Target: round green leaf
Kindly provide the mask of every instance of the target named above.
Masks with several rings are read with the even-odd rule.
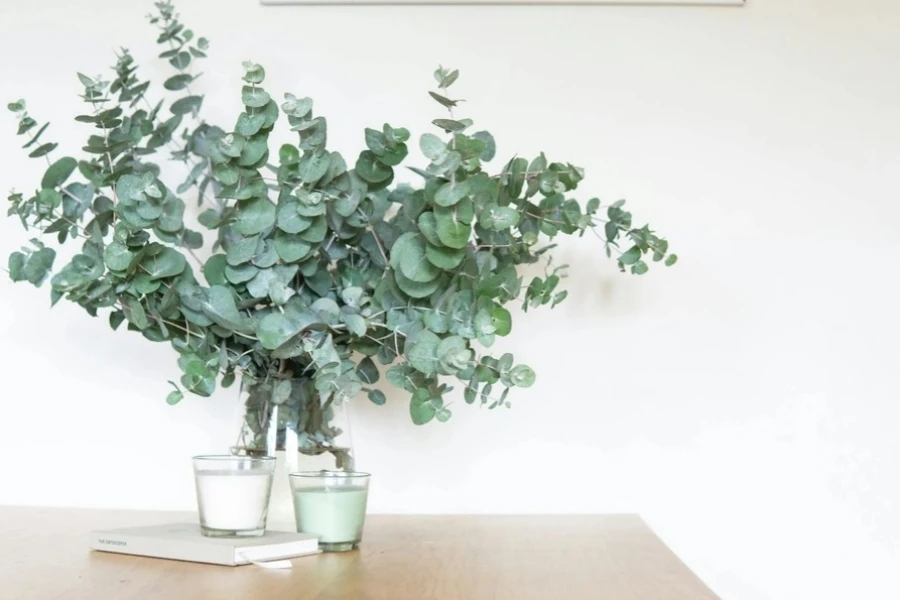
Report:
[[[248,137],[255,135],[263,126],[266,120],[265,115],[261,114],[250,115],[246,113],[242,113],[239,117],[235,130],[243,136]]]
[[[496,144],[492,135],[486,131],[479,131],[472,135],[473,138],[483,142],[485,146],[479,157],[482,162],[488,162],[492,160],[496,153]]]
[[[235,284],[246,283],[255,277],[259,270],[255,265],[245,263],[241,265],[235,266],[227,265],[225,269],[225,276],[228,282]]]
[[[186,260],[182,254],[171,248],[166,247],[159,253],[144,261],[142,265],[148,275],[153,279],[159,279],[176,276],[182,273],[186,265]]]
[[[424,283],[434,280],[439,274],[439,270],[426,260],[425,253],[426,242],[422,236],[413,232],[402,234],[395,242],[391,249],[391,263],[394,268],[398,268],[406,278],[418,283]]]
[[[252,167],[263,161],[268,154],[268,149],[267,140],[263,137],[258,136],[247,140],[241,149],[240,155],[238,161],[238,165],[246,167]]]
[[[392,176],[393,172],[392,168],[379,161],[377,156],[372,152],[368,150],[362,152],[357,161],[355,169],[357,174],[364,180],[370,183],[380,183],[387,180]]]
[[[171,406],[179,403],[183,399],[184,395],[180,390],[176,390],[169,393],[166,399],[166,403]]]
[[[475,352],[468,348],[467,342],[461,336],[449,336],[440,343],[437,350],[437,355],[440,361],[441,373],[450,375],[455,374],[460,370],[470,367]]]
[[[150,325],[145,311],[142,305],[138,299],[128,295],[123,301],[123,307],[127,320],[140,330],[145,329]]]
[[[428,329],[436,333],[445,333],[449,330],[450,322],[450,316],[444,312],[436,310],[430,310],[423,316],[423,322]]]
[[[496,335],[505,336],[509,334],[511,330],[511,317],[510,312],[501,306],[495,304],[491,314]]]
[[[438,277],[431,281],[427,282],[416,282],[411,280],[404,276],[402,272],[394,269],[392,272],[395,281],[399,289],[408,296],[415,299],[426,298],[435,292],[440,286],[442,278]]]
[[[318,244],[324,240],[328,232],[328,225],[325,215],[321,215],[312,219],[310,226],[299,233],[298,236],[302,239],[312,244]]]
[[[514,357],[511,353],[506,353],[501,356],[498,362],[497,367],[501,374],[501,378],[504,373],[508,375],[508,371],[512,368]]]
[[[373,360],[369,357],[364,357],[359,363],[357,367],[356,372],[360,380],[365,384],[374,384],[379,380],[380,376],[379,372]]]
[[[525,365],[518,365],[512,368],[509,374],[509,378],[512,384],[516,386],[526,388],[532,386],[536,377],[534,371],[529,367]]]
[[[266,198],[255,198],[253,199],[239,202],[236,214],[237,218],[232,227],[238,233],[249,236],[263,232],[274,225],[276,218],[276,208],[274,204]]]
[[[625,252],[618,258],[624,265],[631,265],[637,263],[641,259],[642,253],[638,246],[634,246]]]
[[[406,351],[406,355],[409,362],[412,367],[426,375],[432,375],[437,372],[438,362],[438,347],[441,341],[439,337],[430,331],[425,330],[418,335],[415,340]]]
[[[245,70],[245,73],[242,79],[247,82],[253,84],[259,84],[263,82],[265,78],[265,69],[259,64],[248,61],[244,61],[243,66]]]
[[[241,177],[241,172],[239,168],[229,163],[224,163],[213,166],[213,174],[218,181],[223,185],[232,185],[237,184]]]
[[[183,306],[182,306],[180,310],[187,321],[199,327],[209,327],[214,324],[211,319],[201,312],[195,311]]]
[[[38,193],[37,202],[38,213],[42,215],[46,215],[50,213],[62,203],[62,195],[54,189],[43,189]]]
[[[478,393],[478,382],[473,379],[466,387],[464,391],[464,399],[467,404],[472,404],[475,400]]]
[[[175,68],[179,70],[184,70],[189,66],[192,59],[188,51],[183,51],[177,52],[169,59],[170,64]]]
[[[230,242],[227,248],[226,256],[228,265],[236,266],[250,261],[256,254],[259,242],[259,238],[255,236],[252,237],[239,239],[235,241]]]
[[[442,245],[439,237],[437,233],[437,222],[434,213],[430,212],[424,212],[419,215],[417,222],[419,230],[429,243],[435,245]]]
[[[262,268],[267,268],[271,267],[277,263],[279,258],[274,246],[274,241],[266,240],[263,243],[258,245],[257,250],[250,262],[256,266]]]
[[[299,203],[295,197],[289,196],[288,198],[280,202],[277,208],[277,222],[278,228],[287,233],[295,234],[303,231],[309,227],[312,222],[312,219],[299,214],[298,209]]]
[[[438,421],[443,423],[448,421],[451,418],[452,414],[450,410],[446,408],[442,408],[436,412],[436,417]]]
[[[402,163],[408,153],[408,147],[404,144],[398,144],[396,147],[379,156],[378,159],[382,164],[390,166],[396,166]]]
[[[41,186],[44,189],[49,189],[56,188],[63,184],[75,170],[77,166],[77,161],[71,157],[63,157],[49,166],[42,179]]]
[[[188,374],[184,374],[180,380],[187,390],[194,394],[206,397],[210,396],[215,391],[215,380],[214,376],[208,376],[202,377],[198,375]]]
[[[428,390],[424,388],[419,388],[413,395],[410,404],[410,415],[413,423],[417,425],[424,425],[431,421],[435,416],[437,411],[431,400],[430,395]]]
[[[442,139],[435,135],[427,132],[420,137],[419,145],[422,152],[426,157],[433,161],[439,161],[447,154],[447,145]]]
[[[276,280],[278,280],[278,276],[274,269],[269,268],[259,270],[251,280],[247,282],[247,290],[253,298],[264,298],[268,296],[271,283]]]
[[[285,96],[286,102],[282,104],[282,110],[288,115],[292,117],[301,118],[307,117],[312,109],[313,105],[313,101],[309,97],[298,98],[292,94],[288,93]]]
[[[300,154],[298,149],[294,146],[290,144],[283,144],[279,150],[279,159],[281,164],[295,163],[299,162]]]
[[[443,361],[450,354],[460,350],[465,350],[467,347],[467,343],[465,339],[459,336],[453,335],[445,338],[439,342],[436,352],[438,357]]]
[[[235,381],[236,377],[234,372],[230,372],[225,374],[222,378],[221,383],[221,388],[229,388]]]
[[[270,100],[270,95],[261,88],[248,86],[244,86],[242,92],[242,100],[244,105],[250,108],[260,108],[266,105]]]
[[[265,198],[268,194],[268,190],[265,182],[261,179],[256,179],[248,183],[242,183],[241,187],[236,190],[232,195],[237,200],[248,200],[252,198]]]
[[[435,246],[429,243],[426,248],[426,258],[431,264],[440,269],[446,270],[450,270],[458,266],[466,256],[466,250]]]
[[[127,223],[133,227],[139,229],[148,228],[153,226],[153,221],[149,221],[141,217],[137,212],[134,206],[127,206],[120,203],[118,212],[119,216]]]
[[[373,390],[369,390],[368,395],[369,400],[375,404],[380,406],[386,404],[386,397],[384,393],[380,390],[376,389],[371,389]]]
[[[324,150],[317,150],[313,152],[306,152],[299,163],[297,172],[302,181],[312,184],[320,180],[328,171],[331,161],[331,157],[330,153]]]
[[[664,264],[668,267],[673,265],[677,262],[678,258],[679,257],[675,254],[670,254],[665,260]]]
[[[344,217],[350,217],[357,209],[361,201],[366,194],[367,190],[367,184],[354,174],[345,176],[350,180],[349,191],[345,191],[333,202],[333,206],[336,213]]]
[[[365,320],[361,315],[354,313],[342,313],[342,320],[347,326],[349,332],[359,337],[364,336],[367,330],[367,324]]]
[[[365,139],[367,147],[376,155],[381,156],[390,150],[387,144],[388,143],[385,135],[381,132],[370,128],[365,128]]]
[[[164,203],[162,207],[162,213],[157,224],[157,226],[161,231],[174,234],[180,232],[184,227],[183,217],[185,210],[185,205],[183,201],[176,197],[169,197]]]
[[[518,211],[514,208],[509,206],[492,206],[487,208],[481,213],[480,222],[483,226],[496,231],[503,231],[517,224],[520,216]]]
[[[123,271],[127,269],[135,255],[123,244],[115,241],[108,245],[104,251],[104,261],[107,267],[113,271]]]
[[[163,84],[166,90],[177,91],[186,88],[194,79],[192,75],[186,74],[178,74],[167,79]]]
[[[276,305],[281,306],[287,303],[288,301],[296,292],[285,283],[279,279],[276,279],[271,282],[269,286],[269,290],[268,294],[271,299]]]
[[[206,300],[203,304],[202,308],[204,313],[217,324],[230,330],[245,330],[244,318],[238,310],[235,300],[234,294],[230,286],[212,286],[206,292]]]
[[[476,335],[480,337],[494,334],[496,330],[494,325],[492,316],[490,312],[484,308],[483,308],[477,312],[474,319],[474,326]]]
[[[283,261],[287,263],[292,263],[297,262],[307,257],[312,252],[312,244],[303,239],[298,235],[285,233],[279,230],[276,234],[274,243],[276,251]]]
[[[263,347],[269,350],[273,350],[278,348],[289,340],[300,331],[299,327],[287,317],[283,314],[278,312],[273,312],[260,319],[256,329],[256,335]]]
[[[412,245],[414,240],[418,235],[414,232],[408,232],[397,238],[390,249],[390,265],[396,270],[400,270],[400,262],[407,245]]]
[[[470,188],[468,181],[458,182],[459,183],[448,182],[439,188],[435,194],[434,201],[438,206],[449,207],[456,205],[464,198],[468,195]]]
[[[199,96],[188,96],[175,101],[170,107],[171,112],[176,115],[185,115],[199,110],[202,104],[203,98]]]
[[[327,207],[321,192],[308,192],[298,189],[295,192],[298,197],[297,211],[301,216],[310,217],[322,216],[326,213]]]
[[[25,281],[25,277],[24,270],[26,262],[26,256],[21,252],[14,252],[9,256],[8,263],[8,269],[11,280],[15,282]]]
[[[247,139],[239,134],[227,134],[216,141],[216,146],[217,150],[226,156],[232,158],[239,158]],[[219,173],[219,167],[217,167],[214,172]]]
[[[465,223],[460,219],[458,214],[452,209],[441,209],[434,212],[436,220],[436,229],[439,240],[443,245],[452,248],[461,249],[467,246],[471,230],[471,225]]]
[[[142,272],[135,276],[133,282],[133,290],[139,294],[151,294],[161,287],[161,281],[151,279],[147,274]]]
[[[162,214],[163,210],[162,204],[155,201],[146,200],[137,202],[135,206],[135,209],[139,217],[149,222],[152,222],[159,218]]]

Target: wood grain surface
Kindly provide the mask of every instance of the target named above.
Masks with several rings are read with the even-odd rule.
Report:
[[[716,600],[716,596],[700,582],[636,515],[586,516],[368,516],[360,551],[294,559],[291,571],[264,570],[254,566],[224,567],[88,551],[88,532],[97,529],[157,524],[194,518],[186,513],[144,512],[46,508],[0,507],[0,599],[5,600],[280,600],[547,600]]]

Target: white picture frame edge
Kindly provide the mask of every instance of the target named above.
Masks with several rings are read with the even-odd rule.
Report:
[[[722,6],[741,7],[746,4],[746,0],[456,0],[308,0],[260,0],[261,4],[266,5],[374,5],[485,5],[542,5],[546,6],[561,5],[622,5],[665,6]]]

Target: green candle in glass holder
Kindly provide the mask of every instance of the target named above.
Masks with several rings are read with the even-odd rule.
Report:
[[[297,531],[318,536],[320,548],[327,552],[349,551],[357,548],[361,540],[365,517],[370,474],[348,471],[317,471],[290,474],[290,478],[296,519]]]

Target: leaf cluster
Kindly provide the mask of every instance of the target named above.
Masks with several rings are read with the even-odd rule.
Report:
[[[227,128],[198,120],[205,98],[192,92],[195,64],[206,57],[209,43],[184,27],[170,2],[158,2],[149,22],[157,28],[162,57],[174,69],[159,91],[168,99],[150,103],[151,83],[141,79],[131,54],[122,49],[109,80],[78,74],[89,111],[75,119],[91,128],[81,156],[50,157],[57,144],[41,141],[48,125],[38,126],[22,101],[10,103],[30,156],[47,160],[47,170],[32,195],[10,194],[10,210],[27,228],[80,248],[50,279],[53,304],[65,297],[96,317],[104,309],[113,328],[124,326],[152,341],[169,343],[176,350],[182,375],[166,402],[177,404],[186,391],[206,397],[241,374],[249,384],[248,417],[259,434],[272,405],[291,406],[295,427],[312,446],[333,441],[332,407],[363,392],[377,405],[387,399],[375,386],[383,369],[388,382],[408,392],[410,420],[419,425],[452,417],[448,397],[453,379],[462,386],[465,403],[507,407],[511,388],[532,386],[536,373],[507,353],[497,358],[481,351],[512,331],[510,303],[522,301],[524,309],[561,303],[567,293],[558,289],[565,271],[548,261],[547,274],[523,285],[522,267],[548,258],[558,236],[596,232],[621,269],[641,275],[652,261],[676,262],[666,243],[647,226],[635,227],[621,201],[603,207],[596,197],[582,204],[573,195],[585,174],[580,167],[544,157],[509,159],[495,174],[485,169],[497,152],[494,136],[455,114],[462,102],[449,92],[460,72],[439,67],[431,96],[447,113],[413,144],[409,130],[386,123],[363,131],[364,150],[350,160],[327,146],[327,120],[314,112],[312,99],[287,93],[279,103],[265,87],[264,67],[245,61],[241,97],[244,109]],[[56,252],[35,238],[29,247],[11,255],[8,266],[11,279],[40,285],[52,272]],[[393,184],[413,145],[429,160],[423,168],[409,167],[422,178],[418,185]],[[174,189],[163,181],[157,157],[167,150],[172,159],[185,163],[188,176]],[[185,226],[186,193],[196,194],[203,210],[198,217],[206,235]],[[297,135],[295,142],[274,149],[269,138],[275,127],[285,123]],[[213,253],[200,263],[193,254],[206,237]]]

